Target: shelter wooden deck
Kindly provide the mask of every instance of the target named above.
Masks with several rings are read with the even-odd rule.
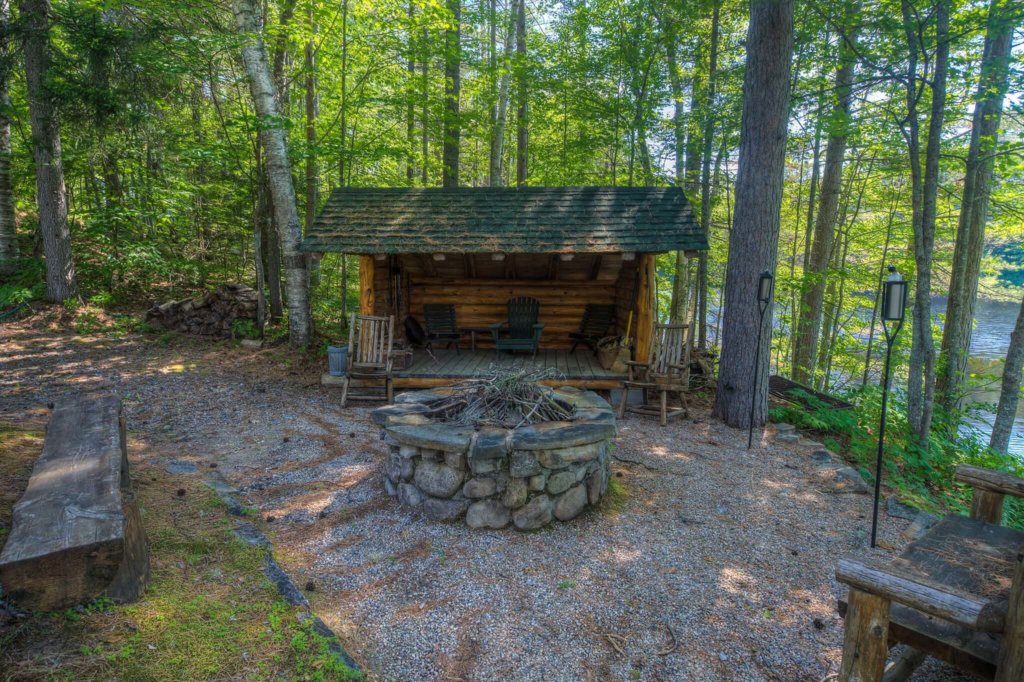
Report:
[[[606,370],[601,367],[593,353],[582,350],[572,353],[562,349],[541,349],[534,360],[529,354],[515,354],[503,353],[497,356],[493,349],[472,351],[463,349],[458,354],[453,350],[435,350],[436,360],[420,349],[415,351],[410,368],[393,370],[395,388],[419,388],[451,384],[486,371],[492,367],[506,368],[527,365],[556,372],[557,378],[548,383],[600,390],[609,390],[620,387],[625,375]]]

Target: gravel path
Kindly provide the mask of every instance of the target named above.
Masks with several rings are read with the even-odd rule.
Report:
[[[23,323],[0,326],[0,419],[18,423],[45,417],[46,404],[69,392],[102,388],[124,396],[130,430],[168,459],[215,466],[259,512],[279,559],[301,585],[313,581],[313,609],[340,634],[350,652],[379,680],[819,680],[838,669],[843,629],[834,606],[842,591],[832,578],[836,557],[864,546],[870,511],[870,496],[823,492],[810,443],[780,444],[769,433],[748,453],[745,434],[717,423],[699,406],[691,418],[660,428],[655,421],[634,417],[621,421],[612,470],[625,495],[573,521],[536,532],[482,531],[428,521],[384,495],[380,468],[386,451],[364,408],[338,409],[338,391],[319,387],[320,360],[301,359],[281,348],[254,352],[194,339],[80,337],[55,334]],[[907,520],[883,516],[879,536],[892,546],[902,546]],[[915,674],[914,680],[966,680],[932,661]],[[198,475],[182,475],[183,485],[200,485]]]

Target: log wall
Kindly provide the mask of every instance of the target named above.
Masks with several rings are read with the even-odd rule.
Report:
[[[624,260],[620,254],[602,255],[582,254],[571,261],[561,261],[551,254],[517,254],[507,261],[495,262],[484,256],[468,257],[450,254],[442,261],[434,261],[430,256],[418,255],[389,256],[386,261],[363,255],[360,260],[361,313],[382,316],[395,315],[396,339],[403,336],[402,322],[408,314],[423,322],[423,303],[449,303],[455,305],[458,324],[463,327],[484,327],[506,319],[507,301],[515,296],[531,296],[541,303],[540,321],[545,325],[541,344],[543,348],[560,349],[572,346],[567,334],[578,330],[586,303],[615,304],[617,317],[609,334],[626,334],[630,311],[635,311],[631,333],[645,353],[649,343],[650,305],[637,304],[638,297],[653,298],[653,281],[637,282],[637,269],[646,280],[653,277],[653,254],[637,254],[633,260]],[[397,298],[392,291],[392,267],[397,268],[401,289]],[[477,334],[478,345],[491,346],[485,335]]]

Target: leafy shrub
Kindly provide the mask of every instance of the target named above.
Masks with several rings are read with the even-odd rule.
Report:
[[[933,512],[951,511],[964,514],[970,507],[970,489],[955,483],[953,477],[957,464],[970,464],[1024,476],[1024,464],[1012,456],[994,451],[984,444],[983,434],[962,424],[958,415],[946,415],[937,406],[932,428],[927,444],[917,443],[906,417],[906,404],[901,393],[894,391],[889,396],[883,463],[883,482],[896,491],[903,500],[915,507]],[[788,405],[771,408],[772,419],[793,424],[799,429],[815,433],[827,447],[843,454],[869,479],[873,481],[878,444],[878,431],[881,413],[881,390],[877,387],[868,387],[847,397],[855,403],[852,409],[838,410],[806,393],[799,395],[808,407]],[[1008,525],[1024,528],[1024,502],[1007,497],[1005,521]]]
[[[250,319],[235,319],[232,323],[232,339],[256,339],[260,338],[260,333],[256,322]]]

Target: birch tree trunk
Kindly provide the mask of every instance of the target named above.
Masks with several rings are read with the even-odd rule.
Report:
[[[803,289],[796,332],[792,373],[794,381],[809,384],[813,378],[823,315],[823,305],[829,261],[832,255],[842,181],[844,159],[849,131],[855,56],[848,42],[854,40],[855,31],[849,26],[857,12],[851,8],[846,25],[852,35],[846,39],[840,38],[840,65],[835,76],[835,99],[829,121],[824,165],[820,186],[820,195],[809,262],[805,264]]]
[[[59,302],[77,295],[77,279],[71,246],[67,199],[61,153],[60,125],[56,101],[48,86],[48,73],[50,66],[50,0],[22,0],[19,8],[24,29],[24,51],[27,92],[29,103],[33,153],[35,163],[39,220],[46,265],[46,296],[48,301]]]
[[[2,63],[0,67],[0,276],[13,274],[18,254],[17,247],[13,187],[11,172],[11,121],[8,116],[11,104],[8,89],[12,53],[10,42],[11,19],[10,14],[10,0],[0,0],[0,59]]]
[[[993,0],[989,10],[987,30],[976,95],[971,135],[952,268],[941,350],[945,361],[938,380],[941,403],[948,409],[954,409],[959,403],[968,358],[983,246],[996,147],[1008,77],[1015,21],[1007,0]]]
[[[752,0],[750,4],[751,17],[747,36],[747,52],[735,211],[726,276],[719,385],[713,413],[730,426],[746,428],[751,422],[750,407],[754,402],[753,423],[763,425],[767,414],[768,347],[763,342],[758,349],[759,314],[757,296],[759,275],[763,271],[775,272],[785,163],[790,77],[793,42],[793,0]],[[755,375],[753,365],[755,357],[759,360],[758,389],[754,394]],[[766,314],[761,331],[765,339],[772,317]]]
[[[447,18],[451,23],[445,33],[445,110],[443,123],[442,170],[442,187],[457,187],[459,183],[460,123],[461,61],[461,0],[447,0],[447,6],[451,16]]]
[[[1024,300],[1022,300],[1021,308],[1010,341],[1003,372],[1000,396],[990,439],[990,447],[1005,454],[1009,448],[1009,442],[1018,407],[1021,389],[1022,377],[1024,370]]]
[[[299,250],[302,233],[286,143],[285,131],[281,124],[280,109],[274,95],[274,88],[255,0],[234,0],[233,9],[237,28],[243,38],[242,57],[248,77],[255,110],[260,119],[260,136],[266,156],[267,175],[276,223],[281,229],[281,236],[289,317],[289,338],[292,347],[304,347],[310,342],[312,329],[309,308],[309,284],[305,257]]]

